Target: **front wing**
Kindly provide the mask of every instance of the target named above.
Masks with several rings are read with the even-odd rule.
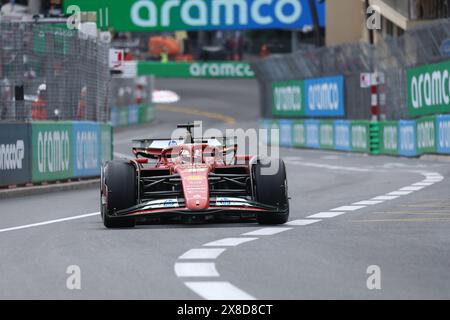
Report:
[[[211,217],[215,218],[226,217],[235,217],[250,218],[254,217],[259,213],[285,213],[285,210],[270,206],[253,201],[241,198],[218,197],[210,199],[210,208],[203,210],[191,210],[186,207],[184,199],[165,199],[146,202],[131,208],[115,212],[111,218],[116,219],[134,217],[137,219],[171,219],[175,218],[191,220],[197,218],[204,218]]]

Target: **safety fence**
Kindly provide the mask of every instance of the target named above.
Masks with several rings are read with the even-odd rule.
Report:
[[[381,113],[389,120],[397,120],[413,118],[424,113],[411,112],[410,102],[414,92],[410,91],[412,74],[422,73],[423,77],[419,79],[420,75],[416,78],[420,97],[431,98],[425,95],[434,91],[425,86],[433,86],[433,81],[441,81],[442,89],[435,86],[435,92],[439,94],[443,91],[444,102],[440,108],[434,108],[433,113],[450,113],[450,104],[447,100],[448,96],[448,74],[450,70],[450,20],[442,20],[407,32],[397,39],[388,38],[376,45],[372,45],[361,43],[344,45],[333,47],[316,48],[299,51],[292,54],[275,56],[256,62],[252,66],[260,85],[261,99],[261,113],[263,118],[280,118],[284,117],[301,118],[312,116],[301,112],[299,107],[308,108],[311,101],[314,108],[331,111],[325,115],[333,118],[337,100],[344,105],[344,114],[340,118],[364,120],[370,119],[373,96],[369,84],[367,88],[361,88],[361,73],[378,74],[379,78],[376,84],[378,92],[377,104]],[[343,77],[342,88],[338,88],[326,80],[335,77]],[[303,84],[308,81],[321,82],[321,86],[305,89]],[[433,78],[435,70],[441,72],[440,78]],[[313,116],[320,118],[324,116],[324,111]],[[423,70],[420,66],[433,66],[424,68],[430,70]],[[424,78],[428,72],[430,79]],[[297,85],[289,85],[293,80]]]
[[[11,22],[1,21],[0,26],[0,121],[65,120],[90,121],[105,122],[109,120],[108,99],[108,90],[110,78],[108,61],[110,45],[76,30],[68,30],[65,19],[54,19],[50,22],[45,20]]]
[[[450,114],[424,117],[414,120],[409,120],[374,122],[363,120],[320,120],[266,119],[261,121],[261,128],[268,130],[267,143],[289,148],[302,148],[356,152],[378,155],[380,154],[409,157],[415,157],[426,154],[450,154]],[[271,129],[279,130],[279,135],[271,136]]]
[[[112,127],[108,124],[102,124],[94,122],[36,122],[32,123],[0,123],[0,187],[66,180],[100,176],[100,169],[103,162],[113,159],[112,135]]]

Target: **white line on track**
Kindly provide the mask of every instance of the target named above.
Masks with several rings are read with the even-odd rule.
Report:
[[[366,206],[377,205],[382,203],[385,201],[373,201],[367,200],[369,201],[363,201],[354,203],[353,205],[360,206],[358,205]]]
[[[87,214],[59,219],[46,221],[38,223],[31,224],[14,227],[4,229],[0,229],[0,233],[8,232],[26,229],[44,226],[59,223],[70,221],[87,218],[99,215],[100,213],[101,212],[97,212],[95,213]]]
[[[185,282],[185,284],[188,288],[196,293],[203,298],[207,300],[255,300],[257,299],[250,295],[228,282]]]
[[[395,192],[388,193],[387,196],[403,196],[408,195],[413,193],[415,191],[393,191]]]
[[[411,187],[406,187],[399,190],[400,191],[419,191],[425,188],[424,186],[409,186]]]
[[[430,186],[434,184],[434,182],[430,182],[424,183],[426,182],[419,182],[421,183],[416,183],[411,186],[423,186],[425,187]]]
[[[218,277],[220,276],[216,268],[214,263],[186,263],[176,263],[174,267],[176,275],[179,277]]]
[[[344,206],[333,209],[330,211],[339,211],[337,212],[344,211],[356,211],[367,207],[365,206],[361,205],[363,206]]]
[[[396,199],[400,197],[401,196],[378,196],[380,197],[376,197],[370,200],[377,201],[388,201]]]
[[[307,218],[316,219],[324,219],[333,218],[342,215],[343,215],[347,212],[321,212],[316,214],[308,216]]]
[[[267,227],[269,228],[264,228],[260,229],[250,232],[241,235],[246,236],[269,236],[274,235],[287,231],[292,230],[292,228],[285,228]]]
[[[308,220],[304,219],[300,219],[298,220],[294,220],[287,223],[286,224],[286,225],[291,226],[305,226],[320,222],[323,220],[315,219],[317,220],[310,219]]]
[[[211,248],[205,249],[207,248],[203,249],[192,249],[188,251],[178,258],[178,259],[182,260],[186,260],[190,259],[192,260],[213,259],[217,259],[222,253],[226,251],[226,249],[220,248]]]
[[[257,238],[227,238],[211,242],[203,245],[203,246],[212,247],[235,247],[245,243],[253,241],[259,239]]]
[[[420,182],[385,195],[376,197],[365,201],[356,202],[349,206],[344,206],[333,209],[327,212],[321,212],[305,218],[288,222],[285,226],[305,226],[323,221],[322,219],[332,218],[362,209],[368,206],[377,205],[389,200],[393,200],[420,190],[444,180],[444,177],[437,173],[432,173],[418,172],[427,177],[426,179]],[[257,299],[228,282],[223,282],[219,281],[213,282],[200,281],[198,282],[185,282],[186,286],[201,297],[208,300],[254,300]],[[216,265],[212,262],[204,263],[193,263],[177,262],[175,265],[175,272],[178,277],[203,277],[208,278],[220,276],[216,269]],[[207,259],[214,260],[227,249],[221,248],[214,249],[193,249],[180,256],[178,260],[199,259]],[[245,243],[259,239],[260,238],[227,238],[205,244],[202,246],[211,247],[235,247]],[[275,235],[293,229],[286,227],[267,227],[243,234],[241,236],[266,236]],[[302,165],[335,170],[340,170],[364,172],[371,171],[367,169],[323,165],[308,163],[302,163],[293,161],[292,164]]]

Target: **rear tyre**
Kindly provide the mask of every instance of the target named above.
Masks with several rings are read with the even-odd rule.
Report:
[[[286,175],[286,170],[284,161],[280,160],[271,159],[263,163],[259,162],[253,166],[252,170],[255,192],[256,201],[267,205],[277,207],[280,212],[274,213],[261,212],[257,214],[257,222],[262,225],[276,225],[285,224],[289,219],[289,208],[288,187]],[[271,167],[272,163],[278,164],[279,171],[273,175],[262,175],[262,169]]]
[[[125,161],[113,161],[107,163],[104,170],[102,179],[107,188],[107,194],[102,194],[102,196],[106,198],[106,204],[101,204],[101,211],[103,222],[106,228],[131,228],[135,226],[135,219],[130,217],[118,218],[114,217],[114,212],[126,209],[135,206],[137,197],[136,193],[136,171],[132,164]]]

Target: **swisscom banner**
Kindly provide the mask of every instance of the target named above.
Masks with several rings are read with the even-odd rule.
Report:
[[[64,0],[65,13],[74,14],[70,5],[76,5],[83,11],[90,11],[97,12],[97,22],[100,27],[112,28],[119,32],[145,31],[204,30],[211,30],[278,29],[301,29],[306,26],[314,25],[308,0],[176,0]],[[324,1],[315,0],[321,26],[325,26],[325,6]]]
[[[408,111],[410,116],[416,116],[443,113],[450,113],[450,60],[442,63],[423,66],[407,70]]]
[[[312,117],[332,117],[343,116],[345,115],[344,104],[344,76],[338,76],[336,77],[329,77],[304,80],[305,104],[305,115]]]

